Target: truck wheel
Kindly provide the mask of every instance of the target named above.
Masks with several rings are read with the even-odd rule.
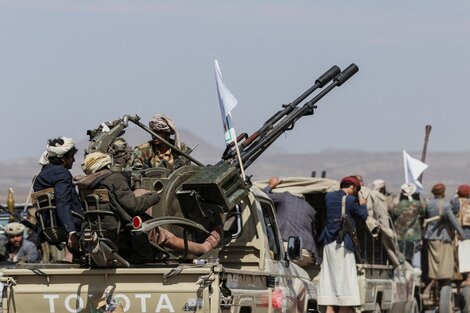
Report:
[[[450,285],[446,285],[441,288],[440,293],[439,309],[439,313],[449,313],[453,312],[452,290],[452,288]]]
[[[376,302],[375,305],[375,307],[373,311],[371,312],[374,313],[382,313],[382,311],[379,303]]]
[[[470,313],[470,286],[467,286],[461,290],[461,294],[463,302],[462,311],[460,312],[465,313]]]
[[[410,311],[408,312],[413,313],[420,313],[419,306],[416,298],[414,298],[412,303],[410,307]]]

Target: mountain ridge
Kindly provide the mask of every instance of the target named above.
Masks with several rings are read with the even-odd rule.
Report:
[[[247,170],[247,175],[252,175],[252,180],[260,180],[275,176],[285,177],[292,176],[310,176],[314,170],[318,177],[323,170],[328,178],[336,179],[353,174],[359,174],[364,177],[366,185],[370,185],[374,179],[380,178],[386,180],[388,190],[396,193],[404,181],[403,158],[401,151],[377,152],[343,149],[326,149],[317,153],[291,153],[273,145],[257,160]],[[441,182],[446,183],[449,197],[460,184],[470,183],[470,151],[428,151],[426,163],[430,166],[424,173],[424,183],[425,191],[429,191],[434,183]],[[0,161],[0,203],[5,203],[9,186],[12,186],[15,192],[15,200],[20,203],[25,201],[31,186],[32,179],[39,171],[38,157],[25,157],[12,160]],[[223,151],[222,147],[216,147],[210,144],[202,138],[184,129],[179,133],[189,148],[199,144],[191,155],[204,164],[214,164],[218,162]],[[149,135],[137,128],[128,128],[124,136],[130,145],[134,146],[149,139]],[[84,138],[76,143],[79,149],[74,166],[71,172],[75,175],[81,174],[80,164],[83,160],[83,150],[88,144],[88,140]],[[409,151],[410,155],[417,158],[421,156],[419,152]]]

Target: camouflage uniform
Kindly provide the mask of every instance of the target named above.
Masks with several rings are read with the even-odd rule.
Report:
[[[399,240],[408,241],[417,241],[421,240],[422,236],[422,229],[420,220],[424,217],[424,209],[422,205],[420,200],[416,200],[402,199],[399,203],[397,207],[393,209],[393,214],[396,218],[394,222],[394,227],[397,234]]]
[[[168,169],[173,170],[177,168],[190,163],[188,159],[182,156],[180,156],[178,152],[172,150],[171,148],[164,153],[155,153],[156,147],[154,148],[151,140],[136,147],[132,153],[131,158],[129,162],[129,167],[135,170],[158,167],[158,166],[162,165]],[[183,143],[181,143],[181,151],[186,152],[188,147]]]
[[[408,261],[415,267],[420,268],[421,266],[421,250],[422,248],[421,241],[423,233],[421,223],[425,212],[420,200],[406,198],[399,201],[397,208],[392,209],[392,213],[395,218],[394,222],[394,226],[398,241],[398,244],[406,259]]]

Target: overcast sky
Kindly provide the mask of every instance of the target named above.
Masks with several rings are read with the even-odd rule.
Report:
[[[468,1],[226,1],[86,0],[0,1],[0,129],[2,148],[1,161],[28,156],[38,157],[44,149],[48,138],[65,135],[79,140],[85,137],[86,130],[126,114],[139,114],[145,123],[155,113],[164,113],[172,117],[179,128],[188,129],[217,147],[224,144],[214,76],[214,59],[218,59],[225,83],[240,102],[232,113],[237,132],[253,132],[284,103],[290,102],[311,86],[315,79],[334,64],[344,68],[354,61],[361,69],[352,79],[319,102],[315,115],[302,118],[293,130],[277,143],[291,152],[317,152],[327,149],[355,149],[371,151],[421,150],[425,124],[433,125],[429,146],[430,150],[469,150],[470,5]]]

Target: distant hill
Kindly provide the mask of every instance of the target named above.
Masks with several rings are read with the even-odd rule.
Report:
[[[327,150],[320,153],[304,154],[291,154],[284,152],[278,147],[273,146],[247,169],[247,175],[253,175],[253,180],[265,179],[271,176],[311,176],[312,171],[316,171],[318,177],[325,170],[328,178],[337,179],[350,174],[361,174],[369,186],[375,178],[383,178],[387,183],[387,188],[393,192],[397,192],[404,179],[402,152],[373,152],[338,150]],[[431,166],[425,171],[423,182],[426,190],[430,189],[435,182],[444,182],[448,187],[448,195],[454,192],[461,183],[470,183],[470,151],[460,152],[446,152],[428,151],[427,163]],[[24,202],[31,186],[32,177],[40,170],[36,157],[24,158],[7,161],[0,161],[0,203],[6,203],[8,186],[12,186],[15,192],[15,200],[19,203]],[[181,130],[181,136],[186,144],[191,147],[198,143],[198,148],[191,154],[205,164],[213,164],[218,162],[223,151],[222,142],[220,147],[215,147],[199,137],[186,130]],[[149,139],[148,135],[138,128],[128,127],[125,137],[130,145],[134,146]],[[83,160],[83,149],[89,144],[85,138],[77,143],[79,149],[72,173],[76,175],[81,173],[80,165]],[[420,153],[409,153],[415,157],[419,157]]]

